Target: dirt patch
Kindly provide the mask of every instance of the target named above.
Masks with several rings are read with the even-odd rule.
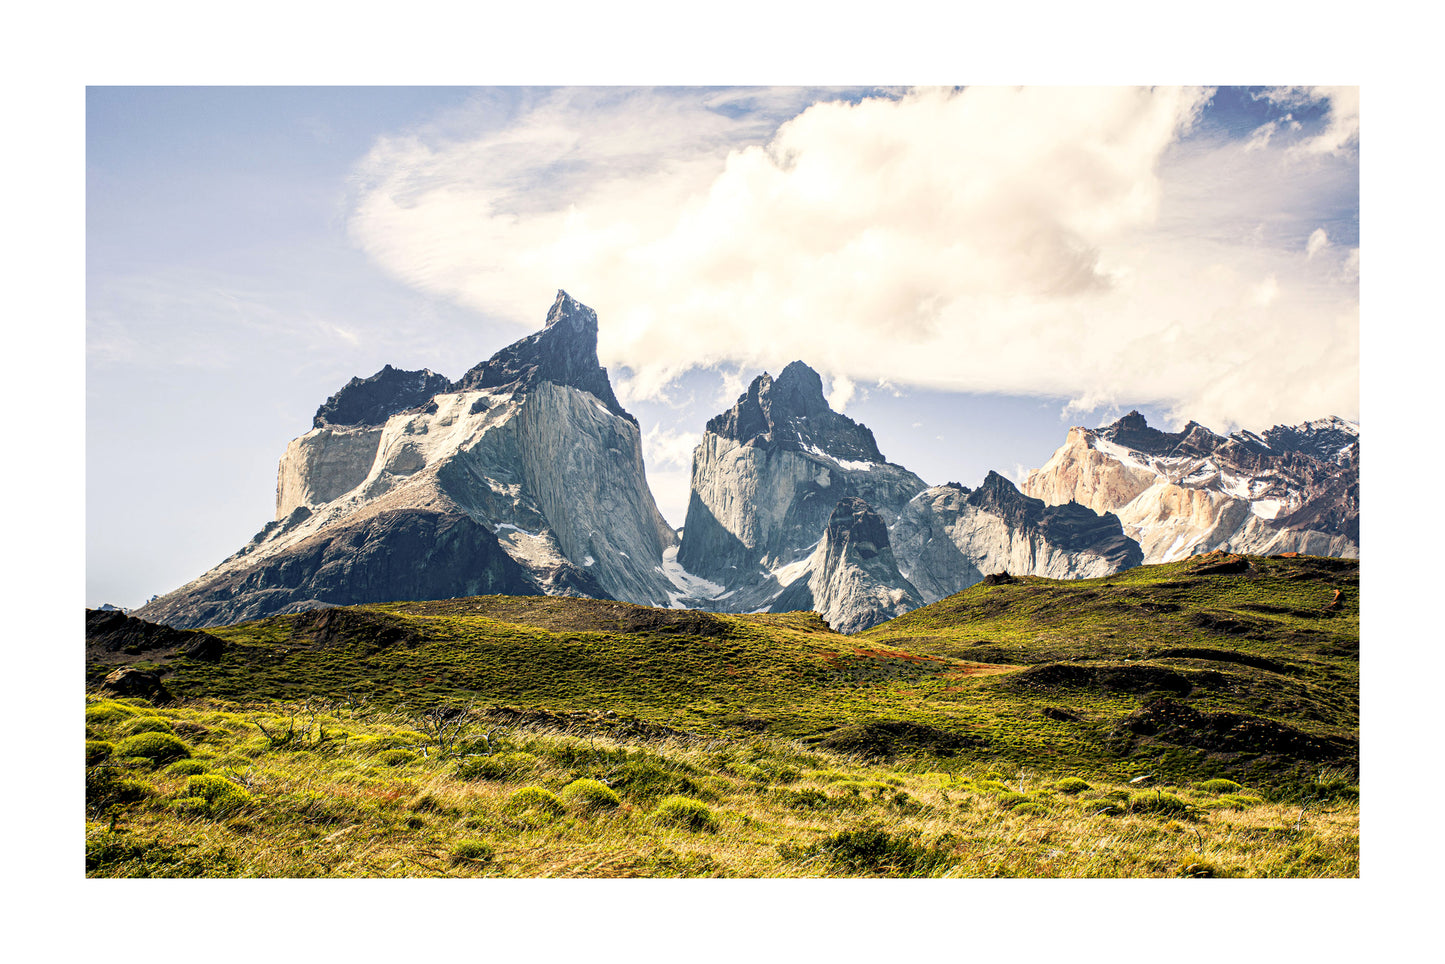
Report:
[[[1032,690],[1048,690],[1062,688],[1086,688],[1134,694],[1161,692],[1188,695],[1194,688],[1194,684],[1186,675],[1167,668],[1141,664],[1082,665],[1070,663],[1048,663],[1031,667],[1011,676],[1003,685]]]
[[[1257,754],[1273,754],[1314,761],[1349,756],[1349,747],[1338,742],[1315,737],[1291,726],[1267,719],[1229,712],[1202,712],[1173,699],[1157,699],[1149,702],[1123,719],[1122,727],[1135,734],[1212,751]]]
[[[926,657],[900,651],[869,649],[859,649],[854,650],[854,656],[875,659],[891,659],[902,660],[919,663],[937,663],[942,662],[936,658]]]
[[[1203,563],[1189,570],[1189,575],[1213,575],[1240,574],[1250,571],[1250,562],[1242,556],[1210,553],[1199,557]]]
[[[975,736],[908,721],[874,720],[868,722],[840,727],[818,741],[817,745],[835,752],[855,754],[862,757],[888,759],[899,755],[920,753],[938,756],[952,756],[960,750],[982,748],[987,742]]]

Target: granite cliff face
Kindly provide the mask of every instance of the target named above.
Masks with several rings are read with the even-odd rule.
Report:
[[[1141,564],[1144,556],[1138,543],[1123,534],[1118,517],[1099,513],[1076,503],[1053,506],[1022,494],[1012,483],[993,471],[975,491],[952,482],[923,491],[905,507],[892,531],[892,541],[904,575],[911,580],[928,604],[979,582],[986,575],[1000,572],[1063,579],[1099,577]]]
[[[813,554],[808,559],[804,574],[790,584],[770,607],[773,612],[817,610],[834,630],[845,633],[858,632],[924,605],[924,598],[900,573],[890,545],[888,531],[881,518],[860,498],[844,498],[836,504]]]
[[[778,572],[810,555],[840,499],[859,498],[890,523],[911,497],[925,488],[923,480],[902,467],[885,461],[870,430],[828,407],[819,374],[801,362],[792,362],[775,380],[766,374],[758,376],[730,410],[710,420],[693,459],[691,494],[677,562],[687,571],[755,601],[758,594],[748,591],[762,580],[776,590]]]
[[[582,595],[666,606],[677,589],[662,571],[663,553],[677,542],[646,486],[637,421],[622,410],[596,357],[596,314],[560,291],[543,330],[504,349],[453,384],[432,373],[384,369],[370,379],[355,379],[319,408],[311,431],[291,443],[278,468],[277,515],[245,547],[200,578],[136,610],[139,617],[176,626],[206,626],[318,606],[494,593]]]
[[[1308,554],[1359,557],[1359,426],[1336,417],[1292,426],[1277,426],[1263,433],[1240,432],[1223,437],[1192,421],[1176,434],[1155,430],[1135,411],[1110,425],[1096,430],[1073,428],[1048,463],[1028,475],[1022,491],[1053,505],[1075,501],[1099,512],[1117,513],[1126,533],[1142,545],[1146,563],[1163,562],[1214,550],[1264,554],[1292,551]]]

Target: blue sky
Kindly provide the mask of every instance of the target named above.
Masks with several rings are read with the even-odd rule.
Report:
[[[1358,90],[1288,89],[1157,92],[748,88],[90,88],[86,100],[87,604],[132,605],[181,585],[231,553],[273,516],[276,461],[322,401],[348,379],[390,364],[454,376],[540,325],[557,287],[599,310],[603,361],[644,431],[651,483],[666,517],[682,524],[689,451],[707,418],[726,408],[754,375],[800,357],[823,372],[837,407],[872,428],[884,453],[932,482],[976,484],[990,468],[1012,477],[1044,462],[1072,424],[1097,425],[1135,407],[1159,425],[1195,418],[1219,430],[1358,413]]]

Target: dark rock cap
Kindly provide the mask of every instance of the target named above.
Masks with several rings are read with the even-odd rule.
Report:
[[[513,385],[524,387],[542,381],[578,388],[595,396],[608,410],[637,424],[636,419],[623,409],[597,356],[598,323],[596,313],[560,289],[543,329],[504,348],[487,360],[470,369],[458,382],[455,390],[472,390]]]
[[[425,404],[435,395],[452,390],[450,380],[427,369],[416,371],[398,370],[388,364],[375,374],[365,379],[354,377],[319,407],[313,419],[313,428],[320,428],[329,425],[382,425],[393,415]]]
[[[706,425],[709,432],[747,444],[797,450],[813,447],[844,460],[881,462],[885,460],[868,428],[831,409],[823,395],[821,375],[801,361],[793,361],[775,380],[767,373],[758,376],[730,410],[711,419]]]

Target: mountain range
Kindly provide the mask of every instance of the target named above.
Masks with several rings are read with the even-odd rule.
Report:
[[[541,330],[501,350],[453,382],[435,372],[385,368],[367,379],[354,378],[317,408],[311,430],[289,444],[278,468],[275,517],[236,553],[196,579],[136,610],[135,616],[179,628],[218,626],[280,613],[359,603],[500,594],[578,596],[727,613],[817,611],[840,632],[859,631],[969,587],[994,572],[1078,579],[1211,550],[1358,556],[1358,427],[1339,418],[1222,437],[1192,422],[1180,433],[1158,432],[1134,412],[1105,429],[1071,429],[1063,446],[1019,488],[994,472],[975,490],[953,483],[933,486],[885,457],[870,430],[828,406],[819,374],[801,360],[755,379],[732,407],[709,421],[694,454],[687,518],[676,532],[663,518],[646,483],[638,421],[622,407],[597,356],[597,315],[560,291]]]

